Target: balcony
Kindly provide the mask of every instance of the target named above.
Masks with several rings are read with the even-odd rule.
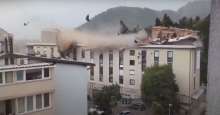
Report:
[[[47,92],[49,91],[53,91],[54,90],[53,71],[54,65],[45,63],[40,63],[42,64],[37,64],[19,65],[21,66],[16,65],[12,65],[1,67],[0,68],[0,92],[5,92],[0,94],[0,100],[12,99],[13,98],[29,95]]]

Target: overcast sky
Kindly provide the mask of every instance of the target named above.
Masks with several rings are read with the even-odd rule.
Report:
[[[35,39],[40,37],[40,30],[44,28],[55,27],[64,27],[71,28],[76,27],[84,23],[85,23],[85,17],[88,13],[92,17],[110,8],[120,6],[145,7],[157,10],[161,10],[166,9],[176,10],[188,2],[193,0],[0,0],[0,27],[4,29],[10,33],[14,34],[15,39],[27,38],[32,39],[30,38],[35,38]],[[24,26],[24,22],[31,22],[26,26]]]

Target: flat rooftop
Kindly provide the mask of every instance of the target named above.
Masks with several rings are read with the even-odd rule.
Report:
[[[55,63],[70,64],[76,65],[89,66],[93,66],[96,64],[92,63],[84,62],[76,61],[72,61],[64,59],[47,58],[41,57],[32,56],[20,54],[16,54],[12,53],[14,54],[5,54],[1,56],[0,57],[1,58],[9,57],[16,58],[27,58],[31,60],[36,60],[42,62],[50,63],[54,63],[57,64]]]

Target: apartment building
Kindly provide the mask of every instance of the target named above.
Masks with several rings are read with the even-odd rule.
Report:
[[[96,65],[89,68],[90,75],[90,79],[88,87],[90,95],[94,89],[99,89],[106,85],[119,84],[121,88],[121,92],[124,98],[141,98],[141,86],[143,74],[144,69],[151,66],[155,65],[159,65],[168,64],[172,65],[173,71],[176,76],[176,80],[178,85],[180,89],[179,94],[182,101],[186,103],[191,103],[192,98],[197,99],[201,93],[200,88],[200,73],[199,75],[200,67],[200,50],[201,46],[199,41],[196,35],[198,33],[191,30],[172,28],[168,30],[169,28],[164,27],[165,30],[171,32],[176,31],[180,31],[178,35],[182,39],[173,39],[172,37],[168,37],[170,40],[158,44],[144,45],[144,43],[139,46],[127,48],[119,49],[121,48],[97,49],[87,49],[86,47],[80,46],[72,50],[72,59],[77,60],[83,62],[88,62],[93,63]],[[153,27],[153,31],[158,29],[158,27]],[[187,36],[191,34],[193,36]]]
[[[195,46],[191,45],[145,45],[147,46],[142,46],[134,48],[129,48],[120,50],[118,49],[93,51],[84,49],[78,49],[79,55],[77,58],[79,61],[93,62],[96,66],[90,68],[90,77],[89,88],[90,94],[93,89],[100,89],[103,85],[118,84],[121,86],[121,90],[122,94],[126,97],[135,98],[141,98],[141,86],[142,76],[145,68],[150,67],[154,65],[161,65],[168,64],[172,65],[173,71],[176,76],[176,81],[180,89],[179,93],[181,100],[188,103],[190,98],[196,97],[196,96],[200,89],[200,47]]]
[[[0,39],[0,42],[3,50],[0,56],[0,115],[19,115],[23,114],[28,115],[72,115],[73,113],[79,115],[83,115],[87,114],[87,93],[88,79],[89,75],[87,71],[87,66],[90,66],[94,64],[82,62],[62,60],[53,58],[40,57],[28,55],[15,54],[13,51],[13,41],[12,37],[6,37]]]

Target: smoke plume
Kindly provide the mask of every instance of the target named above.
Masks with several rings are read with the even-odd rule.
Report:
[[[118,35],[103,35],[85,32],[82,32],[74,30],[60,30],[58,33],[57,44],[59,51],[62,52],[67,50],[71,47],[83,46],[84,47],[90,49],[107,49],[122,48],[133,47],[137,46],[137,43],[144,40],[146,37],[147,39],[147,33],[143,30],[139,32],[134,34]]]

